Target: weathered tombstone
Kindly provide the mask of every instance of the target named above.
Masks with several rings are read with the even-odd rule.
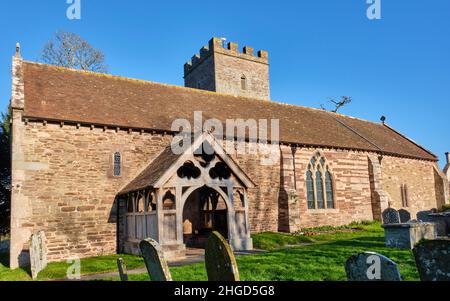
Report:
[[[435,209],[430,209],[432,210],[422,211],[417,212],[416,217],[417,215],[417,220],[421,221],[422,222],[430,222],[432,221],[429,216],[430,214],[437,213],[437,210]]]
[[[351,256],[347,261],[345,265],[346,274],[349,281],[400,281],[402,280],[396,263],[381,254],[370,252],[366,252]]]
[[[432,213],[428,214],[428,216],[431,222],[435,223],[437,228],[437,235],[443,237],[450,236],[450,212],[443,212],[441,213]]]
[[[31,237],[30,250],[29,255],[30,253],[30,260],[32,279],[36,279],[41,271],[46,268],[47,264],[47,256],[46,237],[44,231],[40,231],[37,233],[32,235]]]
[[[425,240],[419,243],[413,250],[417,268],[422,281],[450,281],[450,240],[438,239],[440,240]]]
[[[210,235],[207,241],[205,252],[205,263],[209,282],[210,281],[239,281],[239,274],[237,264],[233,253],[230,246],[221,234],[215,231]]]
[[[406,223],[410,221],[411,221],[411,215],[408,211],[404,209],[401,209],[397,212],[399,213],[400,223]]]
[[[385,224],[395,224],[400,223],[400,217],[398,211],[393,208],[388,208],[384,210],[382,214],[383,222]]]
[[[118,258],[117,261],[118,268],[121,281],[128,281],[128,276],[126,268],[126,265],[124,263],[122,258]]]
[[[149,276],[152,281],[172,281],[171,274],[166,261],[164,258],[163,253],[159,244],[154,240],[149,238],[140,242],[139,246],[147,268]]]
[[[426,223],[414,221],[411,221],[407,223],[391,224],[383,224],[382,226],[384,229],[386,245],[387,247],[407,249],[413,249],[415,245],[419,242],[424,239],[436,239],[436,224],[432,223]]]

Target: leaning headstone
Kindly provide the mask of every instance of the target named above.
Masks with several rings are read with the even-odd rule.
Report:
[[[39,231],[39,232],[31,236],[30,251],[30,260],[32,279],[36,279],[41,271],[46,268],[47,264],[47,256],[46,237],[44,231]]]
[[[398,211],[392,208],[388,208],[384,210],[382,214],[383,222],[385,224],[395,224],[400,223],[400,217]]]
[[[125,264],[124,263],[122,258],[118,258],[117,261],[118,268],[121,281],[128,281],[128,276]]]
[[[402,280],[396,263],[381,254],[370,252],[366,252],[351,256],[347,261],[345,265],[346,274],[349,281],[400,281]]]
[[[217,232],[213,232],[210,236],[207,241],[205,252],[205,263],[209,282],[210,281],[239,281],[239,274],[237,264],[233,253],[230,246],[227,242],[222,235]]]
[[[139,246],[147,268],[149,276],[152,281],[172,281],[172,277],[160,246],[155,240],[149,238],[140,242]]]
[[[422,281],[450,281],[450,240],[445,240],[425,240],[419,243],[413,250],[417,268]]]

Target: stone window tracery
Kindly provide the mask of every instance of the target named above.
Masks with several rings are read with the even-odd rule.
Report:
[[[306,181],[307,203],[308,209],[335,209],[333,183],[333,177],[326,160],[318,151],[310,161],[306,175]]]

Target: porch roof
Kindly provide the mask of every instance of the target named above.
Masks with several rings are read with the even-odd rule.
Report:
[[[143,171],[122,190],[119,194],[120,195],[154,186],[156,183],[172,165],[176,163],[178,159],[183,155],[181,154],[174,154],[170,146],[164,149]]]

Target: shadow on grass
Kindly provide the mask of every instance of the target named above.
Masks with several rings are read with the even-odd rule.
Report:
[[[29,267],[23,267],[12,270],[10,270],[10,266],[9,261],[10,258],[9,253],[0,253],[0,281],[5,280],[16,281],[14,280],[23,281],[31,280],[31,268]],[[5,278],[2,277],[7,277]]]

